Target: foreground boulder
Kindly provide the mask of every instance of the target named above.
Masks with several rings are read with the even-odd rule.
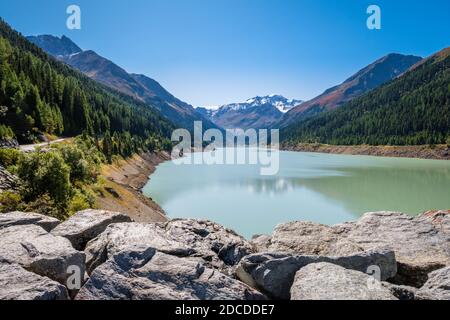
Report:
[[[267,252],[270,246],[271,236],[267,235],[255,235],[251,240],[250,242],[253,246],[257,252]]]
[[[131,222],[131,218],[128,216],[121,213],[113,212],[102,210],[92,210],[91,209],[78,212],[52,230],[53,235],[65,237],[70,241],[75,249],[79,250],[83,250],[87,243],[89,241],[95,238],[105,230],[107,226],[113,223],[127,222]]]
[[[359,253],[354,255],[339,257],[313,256],[297,256],[285,254],[267,253],[250,255],[242,259],[236,271],[237,277],[243,282],[268,294],[271,298],[278,299],[290,299],[290,289],[294,281],[295,274],[302,268],[310,264],[315,263],[326,262],[365,273],[369,273],[383,281],[391,278],[395,276],[397,271],[397,266],[394,253],[391,250],[382,249]]]
[[[429,276],[429,278],[425,285],[417,291],[416,295],[418,299],[427,300],[450,300],[450,267],[448,267],[432,272]]]
[[[382,283],[362,272],[346,269],[337,265],[328,263],[313,263],[301,269],[296,273],[293,285],[291,289],[291,299],[294,300],[398,300],[395,296],[391,294],[390,290],[384,287]]]
[[[187,219],[188,220],[174,220],[164,223],[122,223],[109,225],[101,235],[88,243],[86,247],[87,263],[89,273],[112,256],[132,246],[138,245],[142,247],[153,248],[165,253],[181,257],[199,257],[209,266],[225,272],[231,273],[230,269],[239,262],[241,258],[253,252],[252,247],[245,239],[239,236],[232,231],[212,222]]]
[[[441,215],[438,222],[435,217],[423,216],[414,218],[405,214],[392,212],[377,212],[364,215],[359,221],[341,224],[331,227],[313,223],[301,222],[294,222],[280,225],[276,228],[270,241],[269,250],[273,252],[285,252],[300,255],[331,255],[335,256],[346,255],[381,247],[388,247],[394,250],[398,264],[398,274],[394,283],[420,287],[426,282],[428,273],[440,268],[450,265],[450,215]]]
[[[79,268],[81,275],[84,275],[85,267],[85,254],[74,249],[69,241],[65,238],[56,236],[49,233],[39,226],[33,225],[24,225],[22,226],[13,226],[8,228],[0,229],[0,255],[8,261],[18,264],[30,271],[42,276],[45,276],[62,284],[66,284],[66,281],[69,276],[67,268],[75,266]]]
[[[0,258],[0,300],[68,300],[68,292],[64,286],[47,278],[28,271],[18,265],[10,263]]]
[[[112,256],[110,260],[98,267],[76,297],[77,300],[211,300],[247,300],[264,299],[264,296],[244,284],[225,275],[213,269],[207,268],[200,258],[181,258],[159,252],[152,248],[143,247],[125,250]]]
[[[41,214],[20,212],[16,211],[17,212],[12,212],[8,213],[0,214],[0,229],[6,228],[11,226],[24,225],[36,225],[42,227],[44,230],[49,231],[56,227],[60,222],[59,220],[51,217],[46,216]]]
[[[433,211],[428,211],[424,213],[419,217],[422,219],[427,219],[434,225],[439,229],[446,233],[450,234],[450,210],[431,210]]]

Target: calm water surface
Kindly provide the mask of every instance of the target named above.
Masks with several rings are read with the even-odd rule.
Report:
[[[330,225],[346,221],[356,220],[364,212],[388,210],[405,212],[414,215],[430,209],[450,209],[450,161],[406,159],[308,153],[280,152],[280,172],[275,176],[261,176],[258,165],[176,165],[171,162],[165,162],[159,166],[144,189],[144,193],[155,200],[171,218],[181,217],[209,219],[228,227],[248,238],[256,234],[271,233],[276,224],[298,220],[306,220]]]

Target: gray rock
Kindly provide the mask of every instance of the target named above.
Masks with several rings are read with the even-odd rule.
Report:
[[[382,282],[383,286],[390,290],[391,294],[395,296],[398,299],[404,301],[412,300],[416,300],[416,293],[418,289],[413,287],[393,284],[386,282]]]
[[[435,271],[429,274],[429,278],[423,287],[418,290],[416,295],[418,299],[425,300],[450,300],[450,266],[442,269]]]
[[[76,266],[80,269],[80,274],[84,276],[85,268],[85,254],[74,249],[70,243],[70,241],[65,238],[52,235],[40,227],[35,225],[23,225],[21,226],[12,226],[8,228],[0,229],[0,255],[12,263],[18,264],[28,270],[42,276],[45,276],[60,283],[65,285],[68,277],[71,275],[67,273],[69,266]]]
[[[19,178],[16,176],[7,171],[4,167],[0,165],[0,193],[4,191],[11,191],[16,192],[19,190],[20,182]]]
[[[397,298],[391,294],[390,290],[384,287],[382,283],[362,272],[346,269],[337,265],[323,262],[311,264],[301,269],[296,273],[293,285],[291,289],[291,299],[294,300],[397,300]]]
[[[382,272],[378,276],[380,280],[386,280],[394,276],[397,270],[395,256],[392,251],[384,249],[379,249],[355,254],[355,255],[339,257],[313,256],[296,256],[285,254],[268,253],[264,254],[255,254],[244,257],[241,261],[236,271],[236,276],[245,283],[265,293],[272,298],[277,299],[289,299],[290,295],[290,291],[296,272],[302,268],[312,263],[326,262],[335,264],[343,267],[349,269],[357,270],[365,273]]]
[[[60,222],[59,220],[51,217],[46,216],[41,214],[20,212],[16,211],[17,212],[12,212],[8,213],[0,214],[0,229],[6,228],[11,226],[22,225],[36,225],[41,227],[47,231],[49,231],[56,227]]]
[[[0,258],[0,300],[65,300],[69,299],[67,289],[62,285],[45,277],[40,276],[26,270],[20,266],[15,264],[11,264],[5,261]]]
[[[0,148],[8,148],[15,149],[19,148],[19,144],[17,140],[15,139],[0,139]]]
[[[261,294],[242,283],[223,274],[213,269],[207,268],[199,258],[181,258],[159,252],[152,248],[145,247],[141,248],[134,247],[113,255],[110,260],[95,269],[90,278],[76,296],[76,300],[214,300],[258,300],[266,298]]]
[[[267,252],[270,246],[271,236],[267,235],[255,235],[251,240],[250,242],[253,246],[257,252]]]
[[[105,230],[107,226],[113,223],[128,222],[132,221],[130,217],[121,213],[102,210],[92,210],[91,209],[78,212],[72,216],[67,220],[56,227],[51,233],[57,236],[61,236],[69,239],[75,249],[80,250],[84,250],[87,242],[95,238]]]
[[[275,229],[270,242],[269,250],[272,252],[282,252],[300,255],[330,255],[339,256],[351,254],[358,252],[365,251],[362,247],[354,243],[348,242],[344,242],[339,231],[332,227],[320,224],[309,222],[299,221],[278,225]],[[340,245],[336,245],[339,241]]]
[[[251,244],[230,230],[226,229],[219,225],[208,221],[189,220],[173,220],[166,223],[126,223],[112,224],[97,238],[89,242],[86,247],[87,263],[89,273],[112,256],[132,246],[137,245],[156,249],[165,253],[182,257],[200,257],[209,266],[231,274],[231,267],[237,264],[241,258],[253,252]]]
[[[419,218],[428,220],[438,229],[445,233],[450,234],[450,210],[431,210],[433,211],[428,211],[422,214]]]
[[[444,216],[439,223],[434,219],[422,216],[414,218],[405,214],[392,212],[366,213],[359,221],[341,224],[331,227],[312,223],[296,222],[279,225],[275,230],[270,242],[269,251],[274,252],[285,252],[300,255],[331,255],[336,256],[355,253],[380,247],[388,247],[394,250],[398,264],[398,275],[393,281],[398,284],[420,287],[426,282],[428,273],[434,270],[450,265],[450,215]]]

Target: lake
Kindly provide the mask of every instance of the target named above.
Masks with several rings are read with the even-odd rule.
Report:
[[[358,219],[364,212],[379,211],[399,211],[415,215],[431,209],[450,209],[450,161],[391,158],[310,153],[280,152],[280,170],[276,176],[261,176],[258,165],[176,165],[170,161],[160,164],[144,189],[144,194],[152,198],[163,208],[170,218],[189,218],[208,219],[219,223],[248,238],[256,234],[270,234],[277,224],[297,220],[311,221],[329,225]]]

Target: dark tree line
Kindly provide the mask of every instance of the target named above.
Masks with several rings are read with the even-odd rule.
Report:
[[[349,145],[367,144],[372,145],[405,145],[442,144],[450,141],[450,57],[447,50],[444,51],[428,60],[403,76],[350,102],[336,110],[318,115],[312,118],[295,123],[284,130],[282,135],[285,142],[296,143],[301,142]]]

